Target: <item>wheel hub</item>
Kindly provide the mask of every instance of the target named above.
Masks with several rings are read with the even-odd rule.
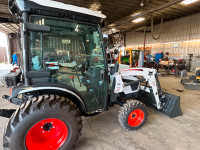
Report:
[[[53,125],[50,123],[46,123],[43,127],[44,132],[45,131],[48,131],[52,129]]]
[[[68,137],[68,128],[66,124],[61,120],[53,118],[48,118],[50,119],[45,119],[36,123],[36,124],[32,126],[30,130],[28,132],[26,138],[26,145],[28,150],[53,150],[61,148],[63,144],[64,144]]]
[[[132,127],[137,127],[138,126],[143,122],[144,118],[144,113],[141,109],[138,109],[134,110],[129,114],[128,119],[128,124]]]
[[[133,118],[137,115],[133,114],[132,117]]]

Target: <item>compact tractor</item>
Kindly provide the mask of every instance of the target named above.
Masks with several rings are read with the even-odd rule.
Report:
[[[126,50],[120,50],[119,55],[119,64],[125,64],[130,65],[131,69],[133,67],[136,67],[138,64],[140,54],[140,50],[132,50],[128,49]],[[125,55],[122,55],[122,53],[125,53]],[[127,54],[128,52],[128,56]]]
[[[118,104],[121,106],[118,117],[119,122],[124,129],[131,130],[139,129],[145,122],[147,118],[147,109],[143,103],[150,105],[161,112],[171,117],[175,117],[181,115],[180,102],[180,97],[163,92],[160,86],[156,71],[155,69],[145,68],[131,68],[116,64],[115,65],[107,64],[105,45],[102,38],[101,27],[105,26],[104,19],[106,16],[97,12],[87,9],[48,0],[9,0],[9,10],[13,15],[12,20],[19,22],[21,26],[20,30],[21,48],[23,60],[22,71],[10,74],[5,77],[7,86],[11,88],[11,95],[3,97],[10,102],[20,106],[11,117],[4,131],[3,148],[13,150],[53,150],[57,149],[70,150],[77,141],[81,134],[82,126],[82,120],[81,116],[89,116],[98,114],[109,109],[113,105]]]

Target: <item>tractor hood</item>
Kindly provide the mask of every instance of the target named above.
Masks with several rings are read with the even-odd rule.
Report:
[[[30,15],[32,14],[49,16],[56,17],[67,18],[75,20],[100,24],[102,21],[102,20],[106,18],[106,16],[100,13],[81,7],[71,5],[62,3],[60,2],[49,0],[9,0],[9,9],[11,13],[12,14],[16,16],[21,16],[22,12],[26,12]]]

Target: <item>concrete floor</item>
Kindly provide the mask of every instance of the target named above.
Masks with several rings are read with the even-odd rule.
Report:
[[[73,149],[78,150],[155,150],[186,150],[190,149],[195,150],[200,149],[200,91],[192,91],[184,89],[180,82],[181,78],[169,77],[160,77],[160,79],[163,90],[181,96],[181,108],[184,115],[172,119],[150,108],[148,108],[149,115],[146,124],[139,130],[131,132],[123,130],[118,122],[117,114],[118,115],[119,106],[114,106],[108,111],[102,113],[96,116],[91,117],[83,118],[83,122],[84,126],[82,132],[83,133],[79,140],[79,144]],[[5,108],[9,109],[12,108],[17,108],[16,106],[9,103],[1,98],[2,94],[8,94],[9,90],[0,86],[0,109]],[[2,145],[2,131],[6,124],[8,120],[7,118],[0,117],[0,145]],[[185,91],[183,92],[177,92],[177,88]]]

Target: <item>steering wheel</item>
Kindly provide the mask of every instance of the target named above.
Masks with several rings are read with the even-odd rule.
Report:
[[[82,71],[81,72],[83,73],[85,70],[85,62],[81,62],[79,63],[73,67],[72,67],[71,71],[74,72]]]

